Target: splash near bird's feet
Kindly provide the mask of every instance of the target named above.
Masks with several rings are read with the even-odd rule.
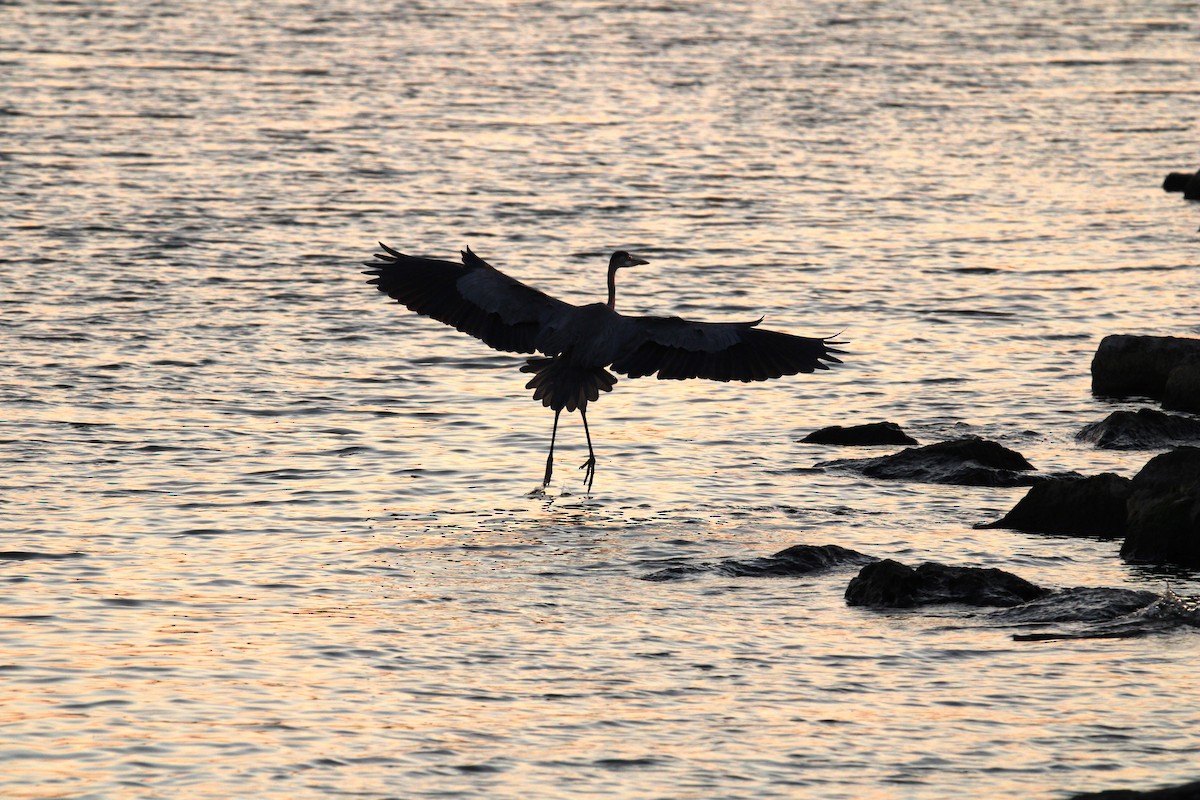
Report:
[[[579,468],[585,471],[584,481],[588,492],[590,493],[594,479],[596,460],[595,456],[590,456]]]

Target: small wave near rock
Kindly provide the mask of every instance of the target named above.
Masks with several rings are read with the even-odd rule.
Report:
[[[990,617],[1005,624],[1030,625],[1077,623],[1065,629],[1013,635],[1015,641],[1040,641],[1103,638],[1131,638],[1175,630],[1182,627],[1200,627],[1200,608],[1169,590],[1160,595],[1150,592],[1116,588],[1080,587],[1060,590],[1025,605],[993,612]]]

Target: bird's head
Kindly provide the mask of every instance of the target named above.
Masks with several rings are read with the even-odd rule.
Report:
[[[621,268],[647,264],[649,262],[632,255],[626,251],[620,250],[613,253],[610,259],[609,267],[611,272]]]

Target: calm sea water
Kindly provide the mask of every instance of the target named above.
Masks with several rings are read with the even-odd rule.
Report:
[[[957,607],[886,613],[844,606],[848,569],[797,579],[639,580],[661,566],[764,555],[793,544],[836,544],[902,560],[1002,567],[1046,586],[1098,585],[1200,593],[1196,579],[1122,564],[1118,544],[972,529],[1008,509],[1024,490],[889,484],[808,470],[817,460],[866,454],[797,443],[817,426],[893,419],[926,443],[974,432],[1021,450],[1040,469],[1134,473],[1151,454],[1098,452],[1073,442],[1076,430],[1123,406],[1089,395],[1088,360],[1105,333],[1199,334],[1196,207],[1158,189],[1166,171],[1196,168],[1200,32],[1195,2],[716,3],[16,2],[0,2],[0,510],[5,558],[0,564],[0,793],[9,798],[439,797],[822,798],[989,796],[1065,798],[1071,792],[1195,780],[1200,724],[1196,631],[1127,640],[1013,642],[1011,630]],[[582,495],[583,438],[577,415],[563,420],[558,473],[547,497],[536,498],[552,415],[528,399],[518,360],[385,301],[357,273],[379,239],[411,253],[452,258],[465,245],[519,278],[577,303],[603,299],[607,252],[626,247],[653,263],[621,275],[620,309],[725,321],[767,316],[765,327],[852,340],[844,369],[752,386],[624,380],[589,415],[600,461],[593,496]]]

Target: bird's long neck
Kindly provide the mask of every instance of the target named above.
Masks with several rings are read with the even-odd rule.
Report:
[[[614,266],[609,266],[607,277],[608,293],[607,305],[610,309],[615,310],[616,284],[616,276],[617,268]]]

